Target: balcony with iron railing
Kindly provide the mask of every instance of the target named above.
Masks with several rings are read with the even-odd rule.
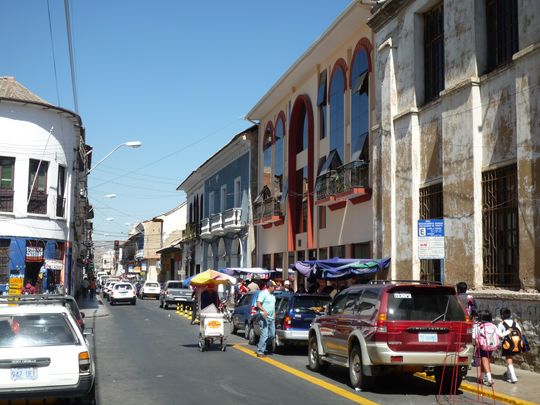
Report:
[[[284,216],[280,201],[274,197],[269,197],[263,201],[254,205],[254,225],[266,225],[281,221],[283,220]]]
[[[360,202],[362,198],[370,195],[369,182],[369,164],[363,161],[353,161],[328,172],[316,178],[316,205],[327,205],[331,206],[336,203],[347,202],[345,201],[350,200],[354,203]]]
[[[0,212],[13,212],[13,207],[14,193],[13,189],[8,189],[0,188]]]
[[[30,199],[28,203],[27,210],[28,213],[41,214],[47,214],[47,200],[48,196],[47,193],[42,192],[34,191],[31,195]]]

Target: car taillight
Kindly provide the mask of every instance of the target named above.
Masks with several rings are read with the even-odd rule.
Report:
[[[79,353],[79,372],[82,374],[89,373],[90,371],[90,357],[88,352],[83,352]]]
[[[286,316],[284,320],[284,329],[290,329],[292,326],[292,320],[290,316]]]
[[[257,308],[253,306],[251,308],[250,315],[252,316],[256,314],[257,312]]]
[[[381,313],[378,318],[377,321],[375,332],[375,341],[382,341],[386,342],[387,340],[387,317],[386,313]]]

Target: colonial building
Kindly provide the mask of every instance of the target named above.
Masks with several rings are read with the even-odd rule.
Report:
[[[374,30],[376,55],[376,110],[371,124],[374,210],[376,221],[374,228],[374,254],[392,256],[391,277],[436,280],[452,284],[463,280],[474,288],[539,289],[540,285],[540,93],[540,2],[533,0],[484,0],[472,1],[450,0],[388,0],[375,11],[368,23]],[[444,219],[445,260],[420,260],[417,221],[427,219]]]
[[[259,192],[254,202],[254,221],[257,231],[257,264],[270,269],[286,268],[296,260],[338,257],[368,258],[372,256],[373,215],[371,192],[371,180],[372,174],[369,130],[371,110],[373,106],[371,95],[374,88],[372,66],[373,51],[371,30],[365,23],[371,15],[369,6],[354,1],[303,55],[297,60],[252,109],[246,116],[250,119],[259,121]]]
[[[82,276],[83,260],[88,258],[85,242],[88,235],[87,222],[89,207],[86,191],[86,180],[90,148],[85,143],[85,135],[80,116],[68,110],[54,106],[35,95],[11,77],[0,77],[0,285],[5,290],[10,277],[21,277],[25,284],[29,282],[43,288],[61,284],[70,292],[74,292]]]
[[[187,223],[182,242],[182,256],[184,272],[187,277],[208,269],[217,269],[225,267],[250,267],[255,246],[253,231],[250,231],[251,217],[251,201],[257,190],[256,184],[257,172],[257,126],[253,126],[233,137],[231,141],[217,152],[186,178],[177,189],[186,192],[187,212]]]
[[[157,252],[160,256],[160,267],[158,277],[159,281],[163,281],[181,279],[185,279],[185,273],[182,267],[182,257],[181,246],[182,236],[186,227],[187,204],[185,201],[173,209],[153,219],[162,221],[161,232],[161,247]]]

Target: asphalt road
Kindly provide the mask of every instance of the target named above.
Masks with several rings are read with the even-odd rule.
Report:
[[[131,404],[249,404],[288,404],[299,401],[311,404],[379,403],[384,404],[432,404],[437,402],[437,392],[435,384],[416,377],[390,378],[381,381],[369,392],[356,392],[347,385],[348,375],[345,369],[332,366],[324,374],[314,373],[307,369],[306,348],[295,348],[267,357],[268,361],[252,356],[253,346],[249,346],[244,338],[235,335],[229,336],[227,351],[222,353],[217,345],[207,352],[199,352],[197,342],[198,326],[192,326],[187,318],[177,315],[174,309],[164,310],[159,308],[157,300],[138,300],[136,306],[122,304],[109,307],[110,315],[91,320],[95,331],[93,338],[97,369],[97,393],[99,405],[118,403]],[[460,392],[455,401],[474,401],[475,397]],[[440,398],[440,402],[452,402],[452,398],[446,399]]]

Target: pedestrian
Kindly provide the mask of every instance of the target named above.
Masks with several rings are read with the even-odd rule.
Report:
[[[201,294],[201,303],[200,307],[201,311],[205,309],[208,305],[214,304],[216,308],[216,311],[219,306],[219,296],[214,285],[209,283]]]
[[[477,311],[476,301],[473,295],[467,293],[468,287],[466,283],[462,281],[456,284],[456,288],[458,299],[461,303],[467,314],[470,318],[472,310]]]
[[[250,283],[247,286],[247,287],[250,292],[257,291],[260,289],[258,284],[255,281],[255,279],[252,279]]]
[[[94,299],[97,287],[95,278],[92,278],[89,283],[88,289],[89,288],[90,299]]]
[[[192,302],[191,311],[192,309],[191,320],[191,325],[195,324],[197,318],[198,302],[198,287],[193,287],[191,298]]]
[[[83,298],[85,298],[87,297],[89,284],[88,279],[85,277],[82,282],[81,285],[82,290],[82,294]]]
[[[288,292],[294,292],[290,282],[289,280],[285,280],[284,283],[284,290]]]
[[[506,381],[514,384],[518,381],[513,364],[513,356],[522,352],[523,348],[522,331],[519,323],[512,318],[510,308],[502,308],[500,313],[502,321],[498,326],[499,335],[502,340],[502,351],[501,356],[506,358],[507,370],[504,376]]]
[[[274,295],[275,283],[270,279],[266,284],[266,289],[260,292],[257,298],[257,306],[261,314],[259,321],[260,331],[260,336],[257,351],[257,357],[264,357],[268,342],[273,340],[275,336],[275,322],[274,318],[275,314],[275,304],[276,300]]]
[[[472,338],[475,345],[475,355],[476,363],[477,365],[480,359],[481,373],[479,381],[490,388],[493,384],[491,372],[491,358],[492,352],[498,349],[499,345],[499,339],[497,327],[492,322],[492,314],[486,310],[478,311],[478,317],[479,321],[474,324],[472,335]]]

